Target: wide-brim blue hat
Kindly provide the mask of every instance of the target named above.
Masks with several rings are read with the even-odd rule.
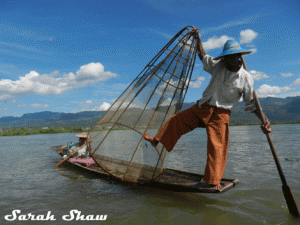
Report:
[[[230,40],[228,40],[224,45],[223,51],[219,56],[215,58],[217,60],[226,55],[236,54],[239,53],[243,55],[248,54],[250,54],[252,51],[241,48],[239,43],[236,40],[232,39]]]

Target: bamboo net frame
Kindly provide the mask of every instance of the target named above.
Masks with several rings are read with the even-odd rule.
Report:
[[[192,33],[192,26],[187,26],[178,32],[159,52],[146,66],[101,118],[89,131],[87,144],[90,154],[99,166],[108,173],[123,180],[134,182],[147,182],[157,177],[163,169],[163,165],[166,155],[165,147],[160,144],[155,148],[144,140],[143,137],[146,132],[151,135],[154,136],[158,130],[171,116],[180,111],[190,82],[194,66],[196,55],[196,41]]]

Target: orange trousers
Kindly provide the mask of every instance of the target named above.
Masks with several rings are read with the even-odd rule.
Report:
[[[205,102],[200,109],[196,104],[190,108],[172,116],[161,128],[156,135],[155,139],[163,144],[167,151],[171,151],[181,136],[199,127],[205,127],[207,132],[207,161],[203,180],[207,183],[215,185],[219,184],[224,172],[226,163],[229,139],[229,120],[231,111],[211,106],[206,103]]]

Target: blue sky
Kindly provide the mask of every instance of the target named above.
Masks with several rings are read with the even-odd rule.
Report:
[[[188,25],[196,26],[200,30],[201,38],[207,53],[212,56],[219,56],[227,39],[234,38],[240,42],[243,48],[253,49],[253,53],[245,57],[248,68],[255,81],[255,88],[259,97],[274,96],[283,98],[289,96],[300,96],[300,25],[300,4],[298,0],[284,1],[280,0],[242,1],[158,0],[134,0],[126,1],[116,0],[98,1],[58,0],[44,1],[30,0],[26,1],[0,1],[0,116],[21,116],[26,113],[45,111],[64,112],[77,112],[89,110],[106,110],[155,55],[179,30]],[[190,102],[199,100],[210,79],[210,75],[202,71],[201,61],[197,59],[190,88],[185,101]]]

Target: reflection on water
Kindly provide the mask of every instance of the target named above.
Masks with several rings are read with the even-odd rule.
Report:
[[[62,224],[61,216],[68,213],[72,209],[77,209],[86,214],[108,214],[107,224],[215,224],[220,223],[225,224],[258,224],[298,224],[289,214],[281,189],[281,182],[265,136],[260,131],[258,126],[240,126],[238,127],[230,127],[230,144],[227,164],[224,177],[240,179],[240,185],[222,195],[181,193],[169,192],[157,189],[125,184],[110,180],[105,180],[76,171],[70,166],[53,167],[61,159],[48,148],[53,145],[64,144],[70,141],[76,144],[75,134],[61,134],[14,137],[1,137],[0,189],[1,224],[5,224],[4,215],[10,214],[13,209],[19,209],[26,213],[46,214],[50,210],[58,219],[47,224]],[[299,125],[273,125],[272,138],[285,175],[296,201],[300,206],[300,162],[285,161],[285,158],[300,158],[299,145]],[[179,141],[172,152],[168,154],[164,166],[203,174],[206,160],[206,136],[205,129],[198,129],[186,135]],[[28,221],[23,221],[18,224],[33,224]],[[76,224],[85,224],[84,221],[76,221]],[[149,160],[149,155],[142,160]],[[98,222],[91,222],[88,224],[98,224]],[[150,146],[144,146],[145,150]]]

